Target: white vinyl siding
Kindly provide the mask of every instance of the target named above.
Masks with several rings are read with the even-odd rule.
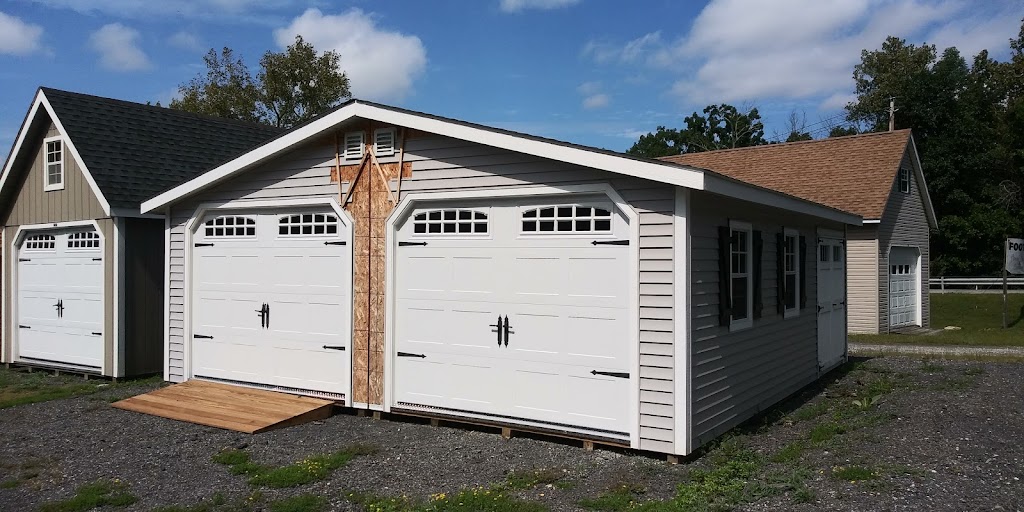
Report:
[[[639,333],[640,349],[640,449],[666,452],[674,452],[674,387],[675,363],[673,359],[674,327],[673,223],[675,204],[674,187],[440,136],[410,137],[405,146],[404,161],[412,164],[413,176],[402,180],[402,193],[527,187],[533,185],[610,183],[638,213],[640,220]],[[338,197],[339,185],[330,181],[330,172],[335,163],[335,146],[332,141],[319,145],[309,144],[272,160],[188,201],[172,206],[170,254],[169,380],[183,381],[184,344],[185,224],[196,206],[202,202],[279,198]],[[397,162],[397,156],[380,158],[381,163]],[[346,192],[346,183],[339,192]]]
[[[877,228],[871,225],[860,228],[852,228],[848,230],[847,259],[848,329],[850,333],[865,334],[877,334],[879,327],[879,254],[877,234]]]
[[[930,230],[925,212],[917,173],[910,171],[909,176],[909,193],[901,193],[899,176],[895,179],[880,223],[878,227],[879,259],[876,276],[878,285],[879,312],[878,317],[878,332],[884,333],[889,332],[889,264],[888,257],[892,247],[908,247],[917,248],[920,253],[920,266],[917,278],[919,282],[919,289],[923,291],[920,297],[920,320],[923,327],[930,327],[930,300],[927,292],[930,275]],[[914,169],[909,151],[904,156],[900,168],[910,170]]]

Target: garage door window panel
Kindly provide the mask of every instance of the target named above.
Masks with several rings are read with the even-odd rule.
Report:
[[[94,231],[89,231],[87,232],[74,232],[69,234],[67,244],[68,250],[83,250],[100,249],[100,236]]]
[[[27,237],[24,246],[24,250],[35,251],[53,251],[56,247],[56,237],[53,235],[44,234],[40,235],[34,235]]]
[[[594,233],[607,234],[612,232],[612,215],[609,209],[580,205],[556,205],[525,209],[522,213],[522,232],[526,234],[575,233]]]
[[[465,209],[437,209],[418,213],[413,216],[413,234],[418,235],[487,235],[489,231],[488,215],[485,211]]]
[[[304,214],[292,214],[279,217],[278,222],[278,235],[283,238],[290,237],[329,236],[337,235],[339,231],[339,224],[336,215],[324,214],[302,213]]]
[[[236,216],[226,215],[215,217],[206,221],[203,226],[203,234],[205,238],[220,238],[224,239],[239,238],[256,238],[256,222],[254,218],[250,216]]]

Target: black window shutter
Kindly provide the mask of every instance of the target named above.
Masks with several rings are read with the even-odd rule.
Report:
[[[761,231],[753,231],[752,255],[753,259],[752,277],[753,283],[752,287],[753,293],[753,319],[761,318],[763,306],[762,288],[763,260],[763,240]]]
[[[721,226],[718,228],[719,234],[719,321],[721,326],[729,326],[731,318],[731,292],[730,279],[731,275],[730,260],[731,255],[730,250],[730,244],[731,234],[729,226]]]
[[[778,283],[777,290],[777,312],[781,315],[785,313],[786,303],[786,290],[785,267],[785,231],[776,234],[777,248],[776,254],[777,272],[777,279]]]
[[[810,269],[809,262],[816,261],[816,258],[809,257],[806,236],[799,236],[799,243],[800,249],[799,256],[803,261],[797,262],[801,269],[799,276],[800,309],[805,309],[807,306],[807,274]]]

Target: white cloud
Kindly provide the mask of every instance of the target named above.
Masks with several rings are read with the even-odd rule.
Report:
[[[90,35],[89,43],[93,50],[99,54],[101,64],[104,68],[116,71],[136,71],[150,68],[151,64],[148,58],[139,46],[139,42],[141,38],[140,33],[136,30],[118,23],[111,23],[104,26]]]
[[[292,7],[311,4],[310,0],[169,0],[149,1],[127,0],[29,0],[36,3],[53,8],[67,9],[84,14],[103,14],[120,18],[139,19],[167,18],[208,19],[213,16],[230,16],[218,18],[218,21],[247,21],[269,22],[270,14]]]
[[[168,44],[183,50],[194,52],[199,52],[205,50],[198,36],[192,33],[184,31],[179,31],[168,38]]]
[[[600,93],[585,97],[582,104],[585,109],[596,109],[606,107],[610,104],[610,97],[606,94]]]
[[[819,104],[819,110],[837,110],[843,108],[848,104],[856,100],[856,95],[851,93],[834,93]]]
[[[21,56],[31,54],[42,49],[40,44],[43,28],[38,25],[27,23],[16,17],[0,12],[0,54],[5,54]]]
[[[577,91],[583,95],[592,95],[597,93],[601,90],[601,86],[600,82],[590,81],[592,82],[586,82],[577,87]]]
[[[549,10],[568,7],[579,3],[582,0],[500,0],[500,8],[502,11],[512,13],[530,9],[543,10]]]
[[[362,98],[386,101],[399,101],[411,92],[413,83],[424,71],[427,60],[425,47],[418,37],[384,29],[378,27],[373,16],[356,7],[344,13],[336,15],[323,14],[319,9],[309,9],[291,22],[288,26],[274,31],[275,42],[282,47],[293,43],[296,35],[300,35],[319,51],[336,50],[341,54],[340,65],[349,78],[353,96]]]
[[[695,19],[689,32],[667,40],[660,32],[652,32],[625,43],[591,42],[584,46],[582,55],[599,63],[643,68],[670,76],[670,93],[691,104],[805,98],[825,98],[820,108],[838,108],[845,104],[853,87],[852,69],[860,60],[861,49],[877,49],[888,35],[895,35],[915,44],[930,43],[939,47],[956,46],[968,60],[981,48],[1006,48],[1008,39],[1016,34],[1021,16],[1014,9],[1015,0],[996,0],[981,7],[966,0],[779,0],[771,2],[751,2],[747,0],[712,0]]]

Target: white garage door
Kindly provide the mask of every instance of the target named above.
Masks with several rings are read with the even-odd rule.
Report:
[[[889,315],[890,327],[898,327],[918,325],[917,312],[920,291],[918,274],[918,254],[916,249],[908,248],[891,248],[889,262]]]
[[[17,347],[19,360],[59,363],[99,370],[103,363],[103,252],[101,238],[92,228],[63,231],[54,231],[30,234],[24,238],[19,250],[17,284],[17,313],[18,321]]]
[[[629,436],[631,337],[629,327],[630,254],[628,221],[604,196],[540,204],[519,200],[430,204],[417,208],[397,227],[395,351],[393,406],[421,406],[519,420],[580,428],[616,436]]]
[[[205,217],[193,237],[192,376],[246,383],[341,398],[349,393],[351,365],[351,256],[350,227],[332,211],[216,213]]]

